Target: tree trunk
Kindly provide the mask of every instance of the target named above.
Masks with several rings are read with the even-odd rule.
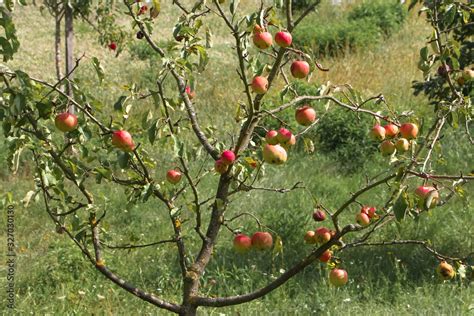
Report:
[[[60,48],[61,42],[61,12],[59,2],[56,2],[55,11],[54,10],[55,26],[55,58],[56,76],[58,81],[62,78],[61,65],[61,52]]]
[[[65,14],[65,44],[66,66],[66,75],[68,75],[68,80],[66,86],[66,92],[68,96],[73,97],[72,85],[70,84],[69,80],[72,80],[73,76],[71,72],[74,67],[74,43],[73,20],[73,10],[69,3],[66,1]],[[75,113],[75,109],[74,105],[70,104],[69,107],[69,113]]]
[[[179,315],[182,316],[196,316],[197,314],[197,306],[183,306],[183,310],[181,311]]]

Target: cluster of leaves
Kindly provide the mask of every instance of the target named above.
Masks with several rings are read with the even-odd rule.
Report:
[[[294,34],[295,42],[317,56],[333,56],[342,54],[348,50],[355,50],[370,46],[379,41],[393,34],[405,22],[407,14],[406,9],[400,4],[396,2],[380,1],[370,1],[362,4],[356,7],[347,15],[329,22],[323,21],[316,15],[310,16]]]

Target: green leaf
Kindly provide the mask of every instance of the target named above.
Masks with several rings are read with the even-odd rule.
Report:
[[[420,51],[420,56],[423,61],[428,61],[428,47],[424,46],[426,47],[421,48]]]
[[[397,221],[402,221],[405,217],[408,206],[408,197],[406,192],[403,192],[400,196],[395,203],[393,207],[394,213]]]
[[[123,152],[119,152],[117,155],[117,159],[119,166],[123,169],[127,168],[129,164],[130,157],[129,153]]]
[[[92,59],[92,63],[97,74],[99,80],[99,84],[101,85],[105,76],[104,70],[97,57],[93,57]]]
[[[122,112],[124,111],[123,106],[126,101],[129,98],[126,96],[122,96],[124,95],[120,96],[118,100],[115,102],[114,106],[114,110]]]

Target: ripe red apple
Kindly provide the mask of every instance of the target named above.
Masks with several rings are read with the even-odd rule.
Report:
[[[395,146],[397,150],[397,151],[401,152],[405,152],[409,150],[410,144],[408,140],[404,138],[400,138],[396,141]]]
[[[399,131],[399,127],[391,123],[384,126],[385,131],[385,135],[390,138],[396,137]]]
[[[400,128],[400,133],[402,137],[408,140],[416,138],[418,133],[418,126],[412,123],[404,123]]]
[[[182,173],[177,170],[171,169],[173,170],[169,170],[166,175],[166,178],[170,183],[175,184],[179,183],[182,177]]]
[[[258,32],[254,33],[253,38],[253,43],[260,49],[265,49],[269,48],[272,44],[273,43],[272,36],[269,32],[264,31],[262,32]]]
[[[436,189],[436,188],[429,186],[420,186],[415,190],[415,194],[418,198],[419,200],[418,207],[423,208],[427,199],[431,196],[432,198],[430,205],[427,207],[432,208],[434,208],[437,204],[439,200],[439,193]]]
[[[380,149],[381,153],[386,156],[389,155],[393,154],[395,151],[395,146],[392,141],[386,140],[381,144]]]
[[[148,9],[147,5],[142,5],[139,10],[137,14],[138,16],[143,14],[146,13],[146,12]]]
[[[60,131],[64,132],[68,132],[73,130],[77,127],[78,119],[77,121],[77,116],[68,112],[64,112],[59,114],[55,117],[55,125]]]
[[[348,282],[348,276],[347,271],[343,269],[335,268],[336,269],[332,269],[329,275],[329,282],[334,286],[338,287],[344,285]]]
[[[290,147],[295,145],[296,143],[296,139],[295,135],[292,134],[289,140],[288,141],[284,141],[279,144],[284,148],[284,149],[288,151],[290,148]]]
[[[280,144],[290,142],[288,141],[291,141],[292,132],[285,128],[280,128],[278,131],[277,139]]]
[[[111,42],[110,44],[109,42],[108,48],[114,51],[117,49],[117,44],[115,42]]]
[[[261,76],[257,76],[253,78],[251,85],[252,91],[257,94],[264,94],[267,92],[268,88],[268,81],[266,77]]]
[[[365,227],[369,225],[370,224],[370,220],[369,216],[365,213],[361,212],[356,215],[356,222],[363,227]]]
[[[118,130],[113,132],[112,139],[112,145],[126,152],[128,152],[132,151],[135,147],[132,137],[127,131],[123,130]]]
[[[326,219],[326,213],[322,210],[321,210],[318,209],[313,212],[313,219],[318,222],[323,221]]]
[[[265,138],[266,142],[271,145],[277,145],[279,143],[278,138],[278,132],[274,130],[271,130],[267,132]]]
[[[315,244],[317,241],[316,236],[314,231],[307,231],[305,234],[304,239],[305,243],[310,244]]]
[[[220,174],[223,174],[228,171],[229,165],[225,163],[220,159],[219,159],[215,161],[215,171]]]
[[[370,133],[373,138],[381,141],[385,139],[386,131],[381,125],[377,124],[372,128],[372,129]]]
[[[330,260],[332,256],[332,252],[330,250],[326,250],[319,258],[320,261],[325,263],[329,261]]]
[[[242,253],[246,252],[250,250],[252,246],[252,241],[250,237],[244,234],[238,234],[234,237],[233,244],[234,248],[237,252]]]
[[[264,250],[269,249],[272,247],[273,243],[273,239],[271,234],[267,232],[258,232],[254,233],[251,239],[252,247],[258,250]]]
[[[442,261],[438,266],[436,270],[437,274],[444,280],[454,279],[452,278],[454,278],[456,273],[455,274],[454,268],[450,264],[445,261]]]
[[[226,150],[222,152],[220,160],[222,160],[222,162],[228,165],[229,165],[233,164],[236,158],[235,154],[233,151],[229,150]]]
[[[191,87],[190,86],[186,86],[185,91],[188,96],[189,99],[192,100],[194,99],[196,95],[195,91],[191,90]]]
[[[280,31],[275,34],[275,42],[281,47],[285,48],[291,46],[292,42],[292,35],[288,32],[284,31]]]
[[[331,238],[332,237],[331,232],[330,230],[324,227],[320,227],[315,230],[316,239],[318,243],[324,243],[328,242]]]
[[[451,71],[451,67],[448,64],[439,66],[437,71],[439,76],[443,77],[447,77],[448,75]]]
[[[266,163],[279,165],[285,163],[287,159],[287,153],[285,149],[282,146],[278,145],[273,145],[265,144],[263,150],[263,158]]]
[[[375,207],[363,206],[360,212],[366,214],[369,218],[373,218],[375,215],[376,209]]]
[[[293,77],[300,79],[307,77],[310,71],[310,65],[305,61],[301,60],[297,60],[292,63],[290,67],[290,71]]]
[[[307,126],[311,125],[316,119],[316,113],[314,109],[308,105],[304,105],[296,110],[295,114],[295,118],[296,120],[300,125]]]

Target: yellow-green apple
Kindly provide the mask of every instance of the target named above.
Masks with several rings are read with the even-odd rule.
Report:
[[[454,268],[450,264],[445,261],[442,261],[438,266],[436,269],[437,274],[444,280],[446,280],[453,279],[456,273],[455,274]]]
[[[464,69],[462,73],[462,77],[467,81],[474,79],[474,70],[470,69]]]
[[[356,222],[363,227],[365,227],[369,225],[370,223],[370,219],[368,215],[368,214],[361,212],[356,215]]]
[[[373,138],[380,141],[385,139],[386,132],[385,128],[378,124],[376,124],[372,129],[370,133]]]
[[[327,262],[331,259],[332,255],[332,252],[330,250],[326,250],[318,259],[320,259],[318,260],[325,263]]]
[[[315,122],[316,118],[316,113],[314,109],[308,105],[304,105],[296,110],[295,114],[295,118],[299,125],[308,126]]]
[[[195,91],[191,90],[191,87],[190,86],[186,86],[185,91],[188,96],[188,97],[190,100],[194,99],[196,95]]]
[[[292,42],[292,35],[288,32],[284,31],[280,31],[275,34],[275,42],[281,47],[285,48],[291,46]]]
[[[215,161],[215,165],[214,168],[216,172],[220,174],[223,174],[228,171],[229,165],[225,163],[220,159],[219,159]]]
[[[267,232],[258,232],[254,233],[251,239],[252,247],[258,250],[264,250],[269,249],[272,247],[273,243],[273,239],[271,234]]]
[[[385,132],[385,136],[391,138],[393,138],[397,136],[399,131],[399,127],[394,124],[391,123],[384,126]]]
[[[327,242],[332,238],[331,231],[325,227],[320,227],[315,230],[316,239],[318,243],[325,243]]]
[[[269,48],[272,44],[273,43],[272,36],[269,32],[263,31],[261,32],[255,32],[253,36],[253,42],[257,48],[258,47],[260,49],[265,49]]]
[[[265,144],[263,148],[263,157],[266,163],[279,165],[285,163],[287,159],[287,153],[286,151],[283,147],[279,145],[275,145]]]
[[[348,281],[348,276],[347,271],[343,269],[335,268],[336,269],[332,269],[329,274],[329,281],[332,285],[337,287],[345,285]]]
[[[416,124],[410,123],[404,123],[400,128],[400,133],[402,137],[408,140],[416,138],[418,133],[418,127]]]
[[[166,178],[171,184],[175,184],[179,183],[182,177],[182,173],[177,170],[173,169],[167,171]]]
[[[400,138],[396,141],[395,146],[397,150],[397,151],[401,152],[405,152],[409,150],[410,146],[410,144],[408,140],[404,138]]]
[[[326,219],[326,214],[323,210],[317,209],[313,212],[313,219],[318,222],[323,221]]]
[[[73,114],[68,112],[58,114],[55,118],[55,125],[60,131],[64,132],[68,132],[74,130],[77,126],[78,121],[77,116]]]
[[[415,190],[415,194],[418,198],[418,205],[420,208],[424,208],[425,206],[429,208],[434,208],[437,204],[439,200],[439,193],[437,189],[436,191],[436,188],[429,186],[420,186]],[[432,198],[431,199],[430,205],[426,205],[427,200],[428,198]]]
[[[132,137],[129,132],[128,132],[124,130],[118,130],[113,132],[112,139],[112,145],[126,152],[128,152],[132,151],[135,147]]]
[[[265,138],[266,142],[271,145],[277,145],[279,143],[278,138],[278,132],[274,130],[271,130],[267,132]]]
[[[268,81],[266,77],[260,76],[255,76],[252,81],[251,86],[253,92],[257,94],[264,94],[267,92],[268,88]]]
[[[310,244],[315,244],[317,242],[316,237],[316,235],[314,231],[307,231],[305,234],[304,239],[305,243]]]
[[[292,63],[290,67],[290,71],[293,77],[300,79],[307,77],[310,71],[310,65],[305,61],[301,60],[297,60]]]
[[[242,253],[246,252],[250,250],[252,246],[252,241],[250,237],[244,234],[238,234],[234,237],[233,244],[234,248],[237,252]]]
[[[383,155],[390,155],[394,153],[396,149],[394,144],[393,142],[389,140],[384,140],[386,141],[383,141],[380,147],[380,150]]]
[[[226,150],[222,152],[220,159],[224,163],[228,165],[229,165],[233,164],[236,158],[235,153],[232,151],[230,150]]]

